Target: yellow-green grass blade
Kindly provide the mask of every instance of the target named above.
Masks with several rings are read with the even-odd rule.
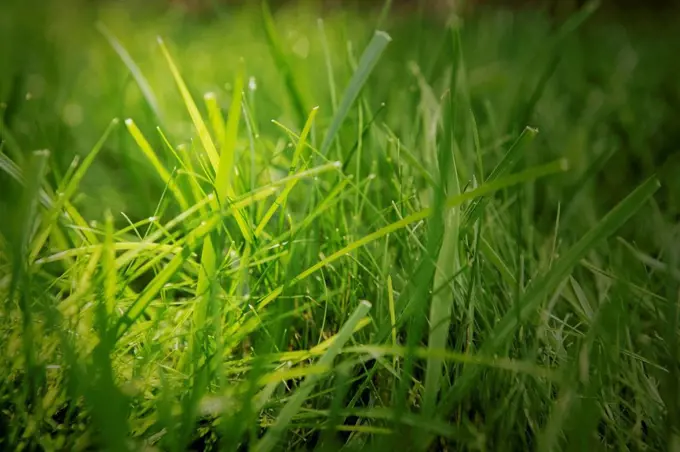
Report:
[[[160,127],[156,127],[161,139],[167,148],[175,157],[186,172],[188,177],[191,190],[194,198],[194,202],[198,202],[205,198],[206,194],[200,185],[191,160],[190,155],[186,152],[180,151],[176,151],[170,143]],[[201,214],[205,214],[206,209],[200,209]]]
[[[158,158],[153,149],[140,130],[131,118],[127,118],[125,122],[127,129],[139,147],[142,152],[149,161],[163,182],[174,196],[182,210],[188,209],[189,205],[174,179]]]
[[[75,170],[63,189],[58,194],[55,201],[44,214],[44,225],[42,229],[38,234],[33,242],[32,250],[29,258],[29,262],[34,262],[40,251],[50,235],[51,231],[63,209],[65,204],[69,201],[76,192],[83,177],[92,164],[99,153],[108,137],[118,123],[117,117],[109,125],[102,136],[82,162]]]
[[[392,279],[390,275],[388,275],[387,280],[388,300],[389,306],[389,310],[391,326],[392,338],[393,346],[398,346],[397,335],[396,314],[394,300],[394,292],[393,288]]]
[[[350,175],[340,181],[332,191],[316,206],[315,210],[308,215],[304,220],[296,224],[290,229],[269,242],[273,244],[278,244],[294,236],[299,232],[305,229],[317,218],[324,212],[342,199],[341,195],[345,193],[345,189],[352,180],[353,176]]]
[[[234,194],[231,182],[234,171],[234,156],[240,117],[243,86],[243,76],[241,71],[236,77],[226,130],[221,122],[221,115],[215,111],[213,111],[214,127],[224,132],[217,134],[222,137],[220,160],[215,181],[216,202],[213,209],[218,211],[220,206],[227,205]],[[201,257],[201,262],[196,292],[200,299],[197,307],[194,312],[193,323],[195,333],[204,329],[207,315],[210,310],[211,300],[215,299],[208,291],[216,275],[217,258],[220,254],[221,247],[214,243],[212,236],[207,235],[204,240]],[[233,214],[242,233],[247,242],[252,242],[250,231],[239,209],[234,209]],[[218,110],[215,103],[213,110]]]
[[[220,108],[217,102],[217,98],[215,92],[209,92],[204,95],[204,101],[208,114],[208,118],[220,149],[225,149],[225,121]],[[236,90],[233,91],[236,95]]]
[[[177,273],[184,262],[197,247],[200,242],[218,226],[219,222],[219,217],[213,217],[212,221],[207,221],[200,226],[189,233],[183,241],[183,249],[172,258],[144,289],[139,296],[128,308],[125,313],[118,322],[117,331],[117,337],[120,338],[144,312],[148,306],[163,288],[168,281]]]
[[[358,345],[344,348],[342,354],[364,353],[376,356],[386,356],[405,357],[409,354],[420,359],[430,359],[434,357],[443,361],[474,365],[530,375],[539,378],[546,378],[552,381],[560,382],[561,376],[557,370],[541,366],[525,361],[502,357],[492,357],[484,355],[458,352],[447,349],[435,349],[427,347],[415,347],[380,345]]]
[[[194,125],[197,131],[202,145],[215,172],[217,172],[220,157],[213,141],[198,109],[175,63],[162,39],[159,36],[158,43],[165,58],[187,109]]]
[[[235,79],[232,101],[230,107],[229,114],[224,135],[224,143],[221,152],[219,165],[215,182],[215,188],[219,204],[223,206],[231,201],[235,194],[233,187],[232,180],[235,170],[234,164],[238,130],[242,108],[242,98],[244,81],[243,68],[241,68]],[[241,212],[237,209],[234,213],[235,219],[246,242],[252,242],[252,234],[248,225]]]
[[[297,183],[297,180],[291,180],[285,187],[267,211],[256,228],[255,233],[256,237],[260,236],[267,224],[278,208],[279,206],[283,206],[289,194]],[[306,142],[307,137],[311,129],[315,117],[319,107],[315,107],[311,112],[300,136],[293,157],[289,174],[292,175],[296,169],[301,155]]]
[[[104,280],[103,291],[106,313],[109,318],[113,315],[116,304],[117,286],[117,272],[115,264],[114,229],[114,221],[111,213],[108,209],[105,214],[105,235],[103,245],[102,271]]]
[[[114,252],[136,250],[143,251],[147,253],[155,250],[169,254],[172,253],[177,253],[182,250],[181,246],[145,241],[139,241],[137,242],[112,242],[110,246],[112,247]],[[36,260],[34,265],[38,266],[71,258],[74,258],[92,254],[96,252],[101,252],[97,249],[103,248],[104,244],[95,244],[72,248],[70,248]]]

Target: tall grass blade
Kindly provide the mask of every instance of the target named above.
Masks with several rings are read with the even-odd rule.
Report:
[[[159,36],[158,43],[169,67],[188,112],[197,131],[202,145],[206,153],[214,171],[216,172],[218,167],[220,158],[214,143],[195,103],[178,69],[163,40]]]
[[[296,185],[297,180],[291,180],[270,207],[261,220],[255,231],[255,237],[259,236],[263,231],[269,221],[279,207],[283,208],[286,200],[289,194]],[[292,175],[297,168],[302,152],[305,146],[308,135],[314,122],[314,119],[318,110],[318,107],[314,107],[309,115],[298,141],[291,164],[289,175]]]
[[[254,447],[254,451],[259,452],[267,452],[273,449],[276,445],[281,435],[292,419],[299,411],[303,404],[307,399],[321,376],[318,374],[309,374],[279,414],[273,426],[269,428],[266,434]],[[341,350],[344,345],[350,338],[357,323],[366,316],[371,307],[370,303],[366,301],[361,301],[359,305],[344,324],[336,336],[333,342],[328,348],[326,352],[318,361],[317,366],[324,368],[330,368],[334,360]]]
[[[45,219],[43,228],[33,242],[32,250],[29,259],[30,263],[34,261],[48,238],[66,203],[70,201],[78,189],[80,183],[85,174],[92,164],[99,153],[110,134],[119,122],[116,117],[109,125],[102,136],[82,162],[76,169],[63,190],[57,194],[56,200],[44,215]]]
[[[377,31],[360,59],[358,66],[351,79],[344,93],[337,111],[334,116],[325,136],[320,148],[320,152],[323,156],[327,154],[342,124],[348,115],[349,111],[383,52],[391,40],[391,37],[386,33],[381,31]]]
[[[263,25],[268,46],[280,74],[283,78],[297,118],[301,125],[305,119],[307,109],[304,94],[298,85],[297,78],[294,72],[293,67],[286,55],[283,49],[280,38],[276,30],[275,24],[267,0],[262,0],[262,11]]]
[[[96,25],[97,30],[101,33],[123,62],[134,78],[150,108],[151,108],[156,117],[162,124],[164,120],[163,116],[160,110],[156,96],[149,83],[138,66],[125,48],[111,31],[102,23],[98,22]]]
[[[142,152],[149,161],[163,182],[169,189],[177,201],[182,210],[187,210],[189,205],[175,180],[160,161],[153,149],[140,130],[131,118],[127,118],[125,122],[127,129],[139,147]]]

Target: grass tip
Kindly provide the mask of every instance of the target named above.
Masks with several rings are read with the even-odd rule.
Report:
[[[333,166],[337,168],[341,168],[342,166],[342,162],[338,161],[334,161],[336,162],[333,162]]]
[[[214,92],[210,91],[211,92],[206,92],[204,95],[204,99],[207,100],[212,100],[216,99],[216,95]]]
[[[372,303],[366,300],[361,300],[360,303],[361,305],[365,306],[370,309],[371,307],[372,309]]]
[[[561,159],[560,159],[559,163],[561,171],[568,171],[569,169],[569,161],[565,158]]]
[[[125,122],[124,120],[126,126],[131,126],[135,123],[134,122],[131,118],[127,118],[126,120],[125,118]]]
[[[386,32],[385,31],[377,30],[375,33],[376,36],[379,36],[383,38],[389,42],[392,40],[391,36]]]
[[[50,155],[50,151],[47,149],[43,149],[39,150],[33,151],[33,155],[36,156],[43,157],[47,157]]]
[[[160,45],[164,45],[164,43],[163,39],[159,34],[156,38],[158,44]]]
[[[114,117],[111,122],[113,126],[114,125],[118,125],[120,123],[120,119],[118,117]]]

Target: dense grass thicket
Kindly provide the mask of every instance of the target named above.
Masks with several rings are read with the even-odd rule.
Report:
[[[565,450],[680,450],[680,176],[680,97],[677,18],[616,18],[597,13],[592,2],[562,21],[536,11],[487,10],[463,17],[430,16],[426,7],[324,10],[311,3],[217,9],[209,18],[153,10],[126,2],[34,2],[2,1],[0,20],[0,450]]]

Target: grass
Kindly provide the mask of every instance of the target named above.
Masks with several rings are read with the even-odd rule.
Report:
[[[209,19],[114,3],[68,9],[50,3],[35,14],[30,2],[7,2],[0,8],[15,24],[2,24],[0,78],[0,278],[1,320],[0,445],[7,450],[529,450],[680,450],[679,257],[676,138],[672,120],[680,105],[675,58],[658,42],[672,42],[674,30],[597,13],[592,3],[561,23],[538,12],[483,11],[467,17],[430,18],[423,7],[405,16],[391,1],[374,10],[321,11],[313,4],[222,9]]]

